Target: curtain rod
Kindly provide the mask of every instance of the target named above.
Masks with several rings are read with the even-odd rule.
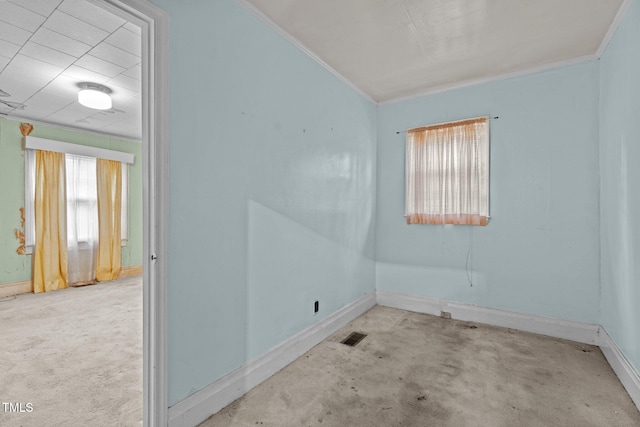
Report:
[[[493,117],[489,117],[489,120],[495,120],[499,119],[499,116],[495,116]],[[398,134],[405,133],[408,131],[406,130],[404,131],[397,131],[394,133]],[[455,123],[454,121],[453,123]]]

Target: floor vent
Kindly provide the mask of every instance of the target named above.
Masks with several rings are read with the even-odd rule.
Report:
[[[349,346],[354,346],[358,344],[361,340],[367,336],[368,335],[356,332],[352,332],[349,336],[342,341],[340,342],[342,343]]]

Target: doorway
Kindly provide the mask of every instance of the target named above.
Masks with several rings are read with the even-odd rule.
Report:
[[[168,18],[166,13],[146,0],[95,0],[97,4],[139,26],[142,30],[142,106],[143,214],[143,413],[144,426],[167,426],[167,333],[166,310],[167,278],[166,270],[167,250],[167,219],[168,203],[167,196],[168,118]]]

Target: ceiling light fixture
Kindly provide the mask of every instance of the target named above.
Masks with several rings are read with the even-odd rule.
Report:
[[[112,108],[112,101],[109,94],[113,91],[107,87],[96,83],[84,82],[78,84],[79,89],[78,96],[78,102],[82,105],[92,109],[105,110]]]

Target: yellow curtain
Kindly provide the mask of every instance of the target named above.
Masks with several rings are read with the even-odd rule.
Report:
[[[121,163],[116,161],[101,159],[97,159],[96,165],[97,181],[98,215],[98,225],[99,231],[96,276],[98,281],[105,281],[114,280],[119,277],[121,269],[121,227],[122,181]]]
[[[67,259],[66,226],[65,175],[65,156],[61,153],[36,150],[36,163],[35,214],[35,251],[33,261],[33,292],[38,293],[67,288]]]

